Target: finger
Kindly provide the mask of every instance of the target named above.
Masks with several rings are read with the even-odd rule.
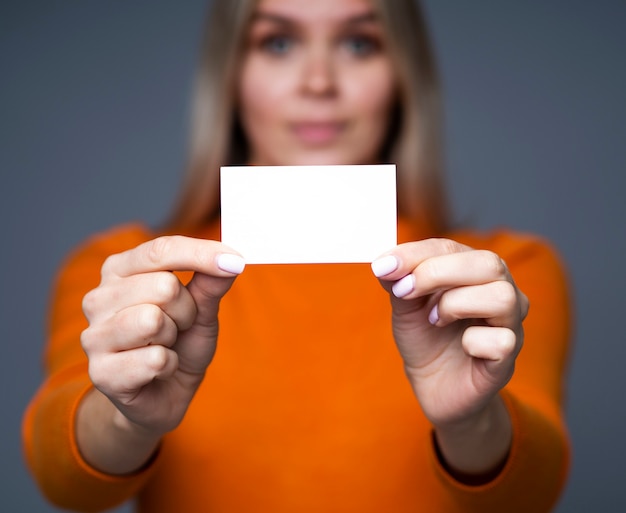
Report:
[[[470,251],[473,249],[449,239],[442,239],[432,238],[419,241],[404,243],[397,246],[392,250],[373,261],[371,265],[375,276],[388,281],[395,281],[405,276],[421,263],[431,258],[446,255],[450,255]]]
[[[141,389],[156,379],[166,380],[174,374],[178,367],[178,356],[173,350],[160,345],[150,345],[130,350],[109,354],[90,360],[89,375],[95,387],[112,399],[126,402],[134,397]]]
[[[217,315],[221,298],[227,291],[234,281],[235,277],[228,278],[219,278],[199,273],[195,273],[187,288],[196,303],[197,309],[196,317],[191,327],[183,332],[179,332],[175,348],[179,358],[179,367],[185,374],[196,375],[203,374],[210,363],[215,352],[216,343],[218,332],[218,319]]]
[[[114,315],[120,311],[133,305],[148,304],[153,304],[160,307],[168,316],[172,318],[180,330],[187,329],[194,320],[196,313],[196,306],[194,300],[185,287],[173,273],[164,271],[154,272],[134,275],[120,279],[109,279],[98,287],[85,295],[83,302],[83,310],[91,323]]]
[[[397,247],[392,254],[383,257],[372,263],[373,272],[385,281],[395,281],[390,289],[396,297],[411,299],[454,287],[480,284],[510,278],[506,265],[500,257],[492,252],[484,250],[475,250],[451,241],[439,239],[405,244]]]
[[[233,283],[234,278],[230,280],[218,279],[200,273],[196,273],[189,284],[188,289],[198,307],[198,314],[196,315],[195,324],[204,324],[217,316],[217,311],[221,297],[226,293]]]
[[[221,298],[233,284],[237,273],[243,269],[240,258],[235,255],[221,254],[220,265],[231,269],[233,273],[230,277],[218,277],[198,272],[195,273],[187,288],[196,305],[197,311],[194,321],[190,328],[178,334],[176,349],[179,358],[180,369],[187,374],[196,375],[203,374],[213,358],[218,331],[218,320],[217,315]]]
[[[492,326],[498,326],[516,329],[522,320],[522,308],[521,299],[515,286],[508,281],[498,281],[480,285],[459,287],[448,290],[442,293],[436,306],[431,312],[429,319],[433,325],[444,326],[461,319],[482,319]]]
[[[149,345],[162,345],[170,347],[176,342],[178,331],[175,322],[156,305],[146,304],[132,306],[101,322],[92,325],[81,334],[81,342],[86,353],[91,357],[97,354],[118,352]]]
[[[102,270],[103,275],[111,273],[121,277],[150,272],[161,271],[195,271],[214,276],[231,277],[242,272],[245,265],[243,258],[232,250],[220,242],[181,236],[162,236],[142,244],[131,250],[111,256],[106,260]]]
[[[479,326],[470,326],[464,331],[461,343],[466,354],[479,360],[481,366],[485,372],[485,376],[493,386],[502,387],[509,381],[513,373],[515,360],[522,346],[522,337],[516,335],[514,331],[508,328]]]
[[[401,279],[394,287],[394,294],[409,298],[431,294],[438,291],[463,286],[479,285],[491,282],[505,280],[509,278],[508,270],[502,259],[493,252],[482,250],[475,250],[434,257],[425,260],[418,264],[411,274],[413,278],[413,289],[407,293],[406,283],[404,288],[397,284],[404,284]]]

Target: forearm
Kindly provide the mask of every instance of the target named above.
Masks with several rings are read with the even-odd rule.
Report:
[[[94,389],[84,397],[77,411],[76,424],[76,438],[79,451],[87,463],[96,469],[104,473],[114,475],[127,475],[141,470],[152,458],[158,446],[160,440],[159,436],[151,433],[124,418],[106,396]]]
[[[556,405],[528,388],[516,392],[514,387],[508,387],[499,393],[508,411],[512,429],[512,438],[510,450],[502,467],[489,480],[472,478],[462,481],[451,471],[444,459],[433,450],[432,456],[434,467],[445,494],[449,496],[454,504],[459,505],[459,511],[482,513],[506,511],[510,513],[547,512],[552,511],[565,482],[569,465],[569,445],[566,431]]]
[[[496,396],[484,411],[475,417],[453,425],[435,427],[435,437],[439,454],[444,465],[454,477],[461,481],[470,484],[485,482],[494,477],[505,463],[511,447],[512,439],[512,426],[509,414],[503,401],[500,397]]]
[[[76,442],[77,413],[84,398],[91,394],[92,387],[85,365],[81,364],[64,369],[49,377],[40,388],[28,407],[23,424],[23,436],[25,453],[29,467],[45,496],[54,504],[62,508],[79,511],[101,511],[115,507],[136,494],[145,484],[156,467],[150,465],[146,471],[123,476],[100,472],[85,460]]]

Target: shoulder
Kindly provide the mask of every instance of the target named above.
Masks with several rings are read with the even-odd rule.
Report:
[[[122,252],[135,247],[153,238],[156,234],[141,223],[129,223],[127,224],[119,225],[97,233],[90,236],[72,250],[68,256],[67,262],[73,262],[77,260],[92,259],[104,259],[113,254]]]
[[[124,251],[138,245],[151,237],[150,231],[141,225],[135,223],[118,226],[93,235],[89,237],[77,246],[66,256],[56,274],[52,283],[50,301],[50,308],[48,314],[48,325],[51,336],[50,347],[62,345],[69,341],[64,338],[69,332],[67,326],[75,326],[77,334],[86,327],[81,305],[81,301],[86,293],[98,286],[101,278],[101,266],[108,256]],[[49,351],[47,358],[52,358]]]
[[[569,282],[567,267],[563,258],[552,242],[541,236],[529,233],[515,231],[507,229],[499,229],[487,232],[469,231],[460,231],[447,234],[448,237],[475,249],[484,249],[496,253],[505,261],[516,281],[528,288],[535,286],[545,291],[546,287],[551,287],[555,290],[561,290],[564,296],[568,294]]]
[[[539,257],[550,258],[560,260],[558,252],[554,246],[548,239],[535,234],[504,229],[498,229],[484,232],[468,230],[453,231],[445,236],[475,249],[483,249],[495,252],[509,264]]]
[[[55,282],[58,289],[76,288],[79,284],[92,288],[96,286],[100,278],[100,268],[108,256],[133,248],[154,237],[154,233],[142,224],[138,223],[129,223],[110,228],[92,235],[72,249],[64,259],[57,273]]]

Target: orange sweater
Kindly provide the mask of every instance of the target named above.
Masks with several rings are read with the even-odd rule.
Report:
[[[502,393],[514,424],[513,448],[502,472],[488,484],[471,487],[456,482],[439,464],[432,442],[432,431],[411,391],[391,335],[389,300],[367,264],[248,266],[221,303],[219,348],[205,379],[180,426],[164,438],[159,453],[147,469],[135,475],[120,477],[105,475],[86,465],[76,447],[73,426],[77,404],[90,387],[86,358],[79,344],[79,333],[87,326],[80,307],[83,295],[98,284],[100,267],[106,256],[135,246],[155,236],[137,224],[94,237],[73,254],[58,276],[50,319],[50,332],[45,359],[47,378],[28,408],[23,422],[23,438],[28,463],[45,494],[56,504],[83,511],[98,511],[136,496],[140,512],[379,512],[549,512],[565,482],[569,457],[568,442],[561,409],[570,324],[568,294],[562,269],[552,250],[540,240],[503,231],[486,235],[462,232],[450,236],[473,247],[494,250],[505,259],[519,287],[530,297],[531,309],[525,324],[525,345],[518,359],[515,376]],[[399,241],[420,239],[416,230],[400,222]],[[219,240],[219,228],[213,225],[200,235]]]

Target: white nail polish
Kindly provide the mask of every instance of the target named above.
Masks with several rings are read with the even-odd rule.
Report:
[[[217,264],[220,269],[226,272],[234,274],[240,274],[244,270],[245,266],[245,261],[242,257],[232,254],[224,253],[217,256]]]
[[[435,304],[430,313],[428,317],[430,324],[435,325],[436,325],[439,320],[438,304]]]
[[[383,257],[376,260],[371,263],[371,267],[373,272],[376,277],[381,277],[391,273],[398,268],[398,260],[392,255],[387,256]]]
[[[403,298],[409,294],[414,290],[414,278],[412,274],[410,274],[401,279],[394,284],[392,288],[392,291],[395,296],[399,298]]]

